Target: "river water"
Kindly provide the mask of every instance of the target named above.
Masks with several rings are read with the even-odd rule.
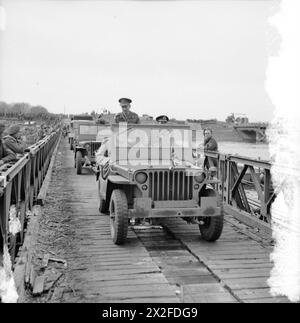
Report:
[[[263,160],[270,160],[270,156],[268,146],[268,144],[264,143],[257,143],[235,142],[224,142],[218,141],[219,152],[225,154],[230,154],[234,155],[236,154],[240,156],[258,159],[259,158]]]

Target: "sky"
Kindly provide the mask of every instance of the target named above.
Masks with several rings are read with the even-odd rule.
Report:
[[[266,71],[268,60],[268,21],[273,1],[220,0],[207,1],[53,1],[0,0],[0,74],[0,101],[13,102],[27,102],[33,105],[41,104],[53,113],[75,113],[99,111],[105,108],[113,112],[120,112],[119,97],[128,97],[132,99],[132,110],[140,115],[147,114],[155,116],[163,114],[180,119],[213,119],[224,120],[231,112],[246,114],[250,121],[271,121],[274,108],[265,89]]]

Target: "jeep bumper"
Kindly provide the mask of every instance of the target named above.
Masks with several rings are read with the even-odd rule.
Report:
[[[154,201],[150,198],[134,198],[133,208],[129,210],[129,218],[159,218],[182,217],[210,217],[222,215],[223,213],[222,205],[220,197],[201,197],[199,203],[195,200],[174,200]]]
[[[129,209],[129,215],[128,213],[129,218],[160,218],[183,217],[209,217],[218,216],[223,214],[222,207],[209,206],[205,208],[197,207],[196,209],[195,207],[189,208],[178,208],[174,209],[170,208],[166,208],[150,209],[151,210],[143,209]]]

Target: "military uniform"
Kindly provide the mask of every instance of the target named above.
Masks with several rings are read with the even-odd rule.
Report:
[[[15,153],[19,154],[23,154],[24,152],[25,147],[23,143],[19,142],[19,140],[12,136],[10,135],[6,135],[8,136],[3,137],[3,141],[6,147]]]
[[[207,139],[204,140],[204,151],[218,151],[218,145],[216,141],[212,136],[211,138]],[[204,167],[210,168],[208,167],[213,166],[217,167],[217,160],[213,158],[206,156],[204,162]]]
[[[216,151],[218,150],[218,146],[216,140],[212,137],[208,139],[205,139],[204,142],[204,149],[210,151]]]
[[[45,137],[45,133],[44,133],[43,129],[39,129],[38,132],[38,140],[40,140],[44,138]]]
[[[5,146],[1,139],[0,140],[0,160],[4,162],[2,163],[6,163],[12,161],[16,159],[16,155],[9,149]],[[1,162],[0,164],[1,166]]]
[[[133,124],[138,124],[140,121],[138,115],[136,113],[129,111],[126,113],[122,112],[117,114],[115,117],[115,121],[116,123],[125,122]]]
[[[118,100],[123,110],[120,114],[119,112],[115,117],[115,121],[116,123],[125,122],[131,124],[136,124],[140,123],[140,121],[138,115],[135,113],[130,111],[130,103],[133,101],[130,99],[126,98],[122,98]],[[126,109],[126,110],[124,109],[125,107]]]
[[[2,140],[2,134],[5,128],[5,125],[1,123],[0,124],[0,166],[5,163],[12,161],[16,159],[16,157],[15,153],[11,151],[11,150],[7,148]]]

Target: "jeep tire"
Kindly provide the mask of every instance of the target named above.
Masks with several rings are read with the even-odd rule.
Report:
[[[221,235],[223,228],[224,217],[223,212],[220,215],[211,217],[204,217],[200,219],[205,223],[199,225],[199,229],[201,234],[202,239],[212,242],[217,240]],[[203,192],[205,193],[201,196],[215,196],[216,192],[212,189],[207,189]]]
[[[223,228],[223,215],[219,215],[221,216],[206,217],[203,219],[204,223],[203,225],[199,225],[201,236],[204,240],[212,242],[217,240],[220,236],[222,232]]]
[[[124,243],[126,239],[128,230],[128,204],[126,195],[124,191],[119,189],[115,189],[112,193],[110,203],[110,223],[111,233],[112,239],[115,244],[119,245]]]
[[[77,151],[76,154],[76,173],[78,174],[82,174],[82,153],[79,151]]]

